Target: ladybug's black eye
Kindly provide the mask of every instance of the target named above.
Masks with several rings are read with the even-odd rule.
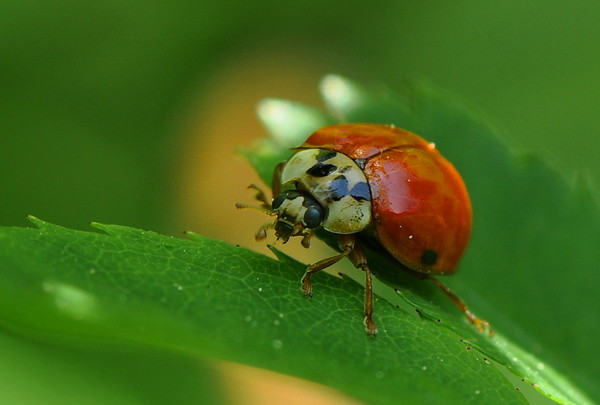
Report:
[[[312,206],[307,208],[304,217],[304,222],[308,228],[313,229],[317,227],[322,223],[323,217],[323,212],[320,206]]]

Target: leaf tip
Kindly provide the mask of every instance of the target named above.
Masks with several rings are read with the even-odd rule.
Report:
[[[108,235],[111,235],[110,228],[110,226],[105,224],[99,223],[101,222],[92,221],[91,223],[90,221],[90,226],[93,228],[101,231]]]
[[[278,249],[274,246],[270,244],[267,244],[267,246],[280,262],[285,263],[290,263],[305,266],[305,265]]]
[[[41,229],[49,226],[50,224],[32,215],[27,215],[26,218],[29,221],[33,224],[39,229]]]
[[[199,241],[204,238],[203,237],[202,235],[192,231],[184,231],[184,235],[193,241]]]

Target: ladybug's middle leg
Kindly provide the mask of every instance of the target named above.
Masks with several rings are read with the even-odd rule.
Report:
[[[373,336],[377,335],[377,328],[372,318],[374,310],[374,300],[372,278],[372,274],[367,263],[367,259],[362,246],[354,234],[350,235],[338,235],[340,243],[346,238],[351,237],[353,240],[353,248],[349,256],[350,260],[356,268],[363,270],[365,273],[365,290],[364,313],[365,314],[364,323],[367,332]]]
[[[309,266],[306,271],[302,279],[302,289],[306,296],[312,296],[312,285],[311,278],[312,274],[320,271],[336,263],[345,257],[348,256],[355,267],[364,271],[366,276],[365,287],[365,328],[369,334],[375,336],[377,333],[377,329],[372,318],[374,306],[373,290],[372,283],[372,274],[368,267],[365,253],[357,239],[356,234],[337,234],[339,247],[342,251],[340,254],[321,260]]]

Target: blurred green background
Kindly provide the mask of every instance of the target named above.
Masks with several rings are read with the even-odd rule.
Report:
[[[575,170],[589,171],[595,179],[600,176],[600,153],[598,109],[600,105],[600,27],[597,23],[600,4],[594,1],[562,2],[528,1],[483,2],[361,1],[318,2],[140,1],[5,0],[0,3],[0,224],[24,226],[27,213],[70,227],[86,228],[90,221],[117,223],[177,234],[186,229],[221,235],[211,228],[236,224],[237,214],[229,209],[234,197],[247,198],[245,190],[230,196],[247,179],[239,180],[247,166],[233,155],[236,144],[244,144],[262,133],[254,115],[255,102],[270,95],[318,103],[317,82],[324,73],[339,73],[367,83],[400,88],[407,78],[423,77],[465,99],[493,120],[515,146],[549,152],[569,176]],[[212,208],[228,208],[213,225]]]
[[[0,3],[0,225],[25,225],[28,213],[64,226],[86,229],[90,221],[122,224],[177,235],[188,229],[253,247],[252,233],[264,218],[235,212],[233,202],[251,200],[245,186],[257,178],[234,150],[264,133],[255,116],[256,102],[265,97],[284,97],[321,106],[317,86],[323,74],[338,73],[368,84],[402,88],[409,78],[425,78],[465,99],[501,130],[514,146],[546,153],[569,178],[577,171],[587,171],[594,180],[600,178],[600,153],[598,109],[600,105],[600,3],[591,0],[572,2],[521,1],[487,2],[459,1],[359,1],[287,2],[275,1],[235,2],[228,1],[4,0]]]

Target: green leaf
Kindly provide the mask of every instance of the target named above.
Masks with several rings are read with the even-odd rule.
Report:
[[[492,339],[472,328],[446,298],[430,284],[397,271],[394,263],[376,251],[369,251],[369,263],[379,279],[398,291],[378,284],[375,319],[381,332],[375,339],[366,335],[361,327],[363,287],[349,278],[320,274],[314,277],[315,297],[310,300],[303,298],[298,285],[306,266],[274,250],[278,260],[191,233],[192,240],[183,240],[120,226],[94,224],[102,233],[73,231],[33,219],[38,229],[4,228],[0,229],[0,320],[5,327],[43,339],[60,339],[133,343],[189,355],[237,361],[293,375],[328,385],[369,403],[528,403],[507,369],[558,402],[584,404],[597,395],[598,365],[592,360],[599,351],[590,337],[599,333],[594,318],[599,305],[598,281],[592,273],[599,253],[592,244],[599,239],[598,210],[586,185],[570,186],[538,158],[511,153],[488,127],[454,102],[421,84],[410,88],[406,99],[388,91],[372,92],[340,77],[328,76],[321,85],[327,105],[338,120],[393,123],[415,131],[434,143],[459,168],[471,192],[475,214],[474,238],[458,275],[445,279],[478,315],[490,321],[497,333]],[[328,114],[277,99],[263,104],[258,113],[277,138],[267,138],[245,152],[266,182],[274,164],[290,155],[289,147],[302,141],[302,134],[334,121]],[[568,284],[564,279],[565,269],[569,269]],[[352,278],[361,272],[349,269]]]
[[[390,403],[399,399],[411,403],[475,403],[483,397],[493,403],[527,403],[510,382],[477,351],[468,349],[455,332],[401,310],[384,300],[377,300],[377,318],[381,331],[375,340],[362,331],[362,287],[351,280],[324,275],[315,279],[316,295],[311,301],[303,298],[298,287],[305,266],[279,253],[280,261],[240,248],[197,235],[193,241],[181,240],[131,228],[95,224],[106,234],[67,230],[35,219],[38,229],[4,228],[1,234],[3,271],[0,280],[1,318],[6,326],[44,336],[65,335],[82,339],[105,339],[135,343],[191,354],[246,363],[302,377],[329,385],[370,403]]]

